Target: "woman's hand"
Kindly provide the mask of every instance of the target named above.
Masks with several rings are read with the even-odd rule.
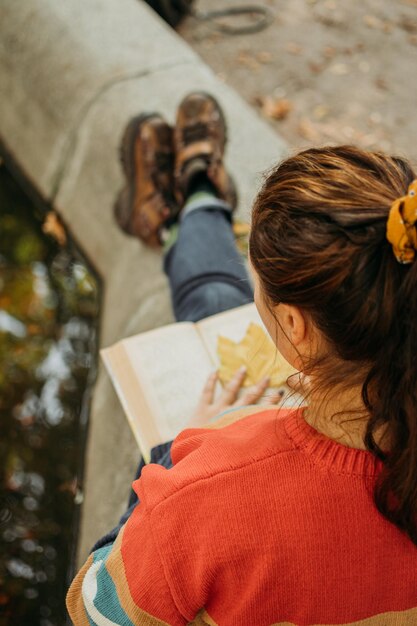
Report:
[[[270,379],[266,378],[262,379],[256,386],[252,387],[238,399],[238,393],[242,385],[246,375],[246,368],[239,369],[229,383],[226,385],[218,399],[214,401],[214,396],[215,388],[218,378],[217,372],[212,373],[207,380],[200,399],[188,423],[188,427],[199,427],[204,425],[213,418],[229,408],[255,404],[263,395],[268,387]],[[276,404],[282,397],[282,392],[275,392],[268,397],[266,404]]]

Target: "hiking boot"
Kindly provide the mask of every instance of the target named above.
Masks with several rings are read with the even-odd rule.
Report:
[[[184,98],[178,108],[176,124],[174,129],[175,161],[174,175],[175,179],[175,192],[178,204],[183,206],[192,179],[198,175],[205,174],[215,189],[217,196],[231,205],[232,209],[236,208],[237,200],[237,194],[233,180],[224,167],[223,158],[226,141],[226,125],[224,115],[217,101],[210,95],[203,92],[194,92]]]
[[[173,130],[158,113],[138,115],[130,121],[125,130],[120,147],[121,162],[127,181],[126,185],[119,194],[114,207],[115,218],[119,225],[127,234],[138,237],[150,246],[157,247],[161,245],[161,229],[174,220],[179,211],[174,195],[174,186],[173,169],[174,163]]]

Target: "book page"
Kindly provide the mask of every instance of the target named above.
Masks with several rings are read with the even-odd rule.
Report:
[[[186,425],[199,399],[206,380],[214,367],[194,324],[183,322],[153,330],[122,341],[129,361],[136,375],[151,410],[158,441],[149,441],[149,447],[173,439]],[[138,416],[138,427],[146,432],[146,423],[143,423],[143,416]]]

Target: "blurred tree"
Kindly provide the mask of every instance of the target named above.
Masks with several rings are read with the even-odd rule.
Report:
[[[81,496],[79,481],[86,425],[80,423],[81,412],[85,410],[94,378],[97,347],[97,322],[99,311],[99,289],[97,280],[69,238],[56,239],[42,231],[42,216],[18,187],[4,167],[0,167],[0,543],[0,626],[18,625],[62,626],[66,621],[64,600],[72,558]]]

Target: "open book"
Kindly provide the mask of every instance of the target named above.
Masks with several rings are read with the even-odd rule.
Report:
[[[271,342],[255,306],[251,303],[207,318],[197,323],[179,322],[165,326],[124,339],[112,346],[101,350],[101,354],[144,458],[148,463],[151,447],[172,439],[185,427],[200,398],[201,393],[210,373],[219,368],[219,336],[234,342],[241,342],[253,322],[265,331],[263,342]],[[282,384],[294,371],[278,352],[274,352],[274,370],[282,373]],[[248,357],[249,362],[262,347],[258,345]],[[215,397],[221,392],[222,386],[219,381],[216,388]]]

